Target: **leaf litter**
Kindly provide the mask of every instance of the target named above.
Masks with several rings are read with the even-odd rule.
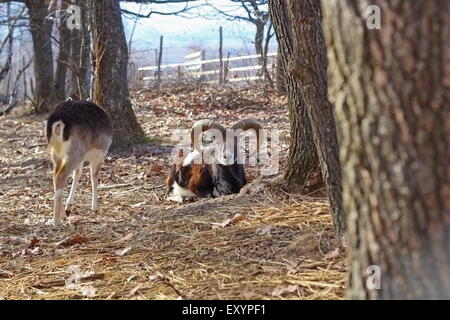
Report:
[[[168,171],[173,143],[171,139],[173,130],[179,128],[189,129],[195,120],[210,118],[229,126],[240,119],[248,117],[256,118],[280,132],[281,158],[280,171],[284,169],[289,142],[289,129],[286,100],[274,92],[256,88],[172,88],[159,94],[145,89],[133,94],[133,108],[147,136],[153,138],[147,143],[108,157],[100,172],[99,203],[102,211],[97,215],[90,212],[90,184],[88,170],[84,168],[70,222],[58,228],[44,222],[51,218],[53,208],[52,167],[42,130],[42,116],[26,115],[18,108],[9,116],[0,118],[0,240],[0,299],[312,299],[343,299],[346,272],[345,250],[340,250],[334,237],[328,202],[321,193],[308,196],[286,193],[267,179],[259,179],[259,167],[247,167],[249,181],[255,181],[247,193],[214,199],[203,199],[193,203],[175,204],[165,200],[164,178]],[[65,196],[71,185],[68,180]]]

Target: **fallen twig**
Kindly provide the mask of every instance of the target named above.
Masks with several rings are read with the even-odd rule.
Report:
[[[126,186],[130,186],[132,184],[130,183],[126,183],[122,184],[108,185],[99,186],[98,189],[101,190],[106,190],[110,189],[126,187]]]
[[[33,286],[31,287],[38,289],[48,288],[62,286],[66,285],[66,280],[64,279],[60,279],[62,280],[56,280],[45,282],[40,283]],[[99,274],[93,274],[86,276],[80,278],[80,282],[84,282],[92,280],[100,280],[105,278],[105,274],[101,273],[97,273]]]

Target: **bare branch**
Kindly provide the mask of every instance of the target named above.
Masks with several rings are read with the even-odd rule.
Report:
[[[8,43],[8,56],[5,65],[1,67],[0,74],[0,81],[1,81],[5,78],[9,71],[11,66],[13,53],[13,43],[14,39],[13,39],[15,27],[17,22],[19,18],[23,13],[25,9],[24,7],[19,14],[15,18],[8,26],[9,30],[7,35],[0,47],[0,54],[3,50],[4,46]],[[10,14],[9,7],[9,3],[8,6],[8,17]]]
[[[122,2],[130,3],[149,4],[159,4],[178,3],[184,3],[202,1],[200,0],[119,0]]]
[[[190,7],[188,3],[187,2],[185,7],[179,10],[170,12],[164,12],[151,10],[148,14],[143,14],[130,11],[126,9],[121,9],[121,12],[125,14],[131,15],[138,18],[149,18],[151,15],[155,14],[160,15],[176,15],[182,13],[188,12],[188,11],[199,7],[202,5],[194,6]]]

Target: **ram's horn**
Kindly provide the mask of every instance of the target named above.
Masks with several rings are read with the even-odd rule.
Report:
[[[259,130],[263,129],[263,127],[262,123],[255,119],[249,118],[248,119],[244,119],[240,120],[234,124],[231,128],[233,131],[236,130],[240,129],[244,131],[251,130],[249,129],[254,129],[256,134],[257,140],[257,148],[259,152],[260,146],[260,142],[261,144]]]
[[[201,133],[210,129],[215,129],[219,130],[222,134],[222,137],[224,141],[226,137],[226,129],[221,125],[217,122],[212,120],[200,120],[195,123],[194,124],[191,129],[191,140],[194,146],[194,149],[200,152],[202,151],[201,148],[201,141],[199,141],[199,136],[200,138]]]

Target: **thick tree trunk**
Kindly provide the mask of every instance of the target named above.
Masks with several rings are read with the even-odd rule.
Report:
[[[331,207],[331,211],[337,234],[341,239],[344,235],[346,226],[346,216],[342,204],[341,169],[339,159],[339,149],[336,126],[332,106],[328,99],[327,62],[325,40],[322,25],[322,12],[320,0],[285,0],[290,12],[293,25],[294,55],[289,56],[289,61],[286,65],[290,74],[300,83],[300,88],[307,108],[317,152]]]
[[[295,188],[302,192],[308,178],[316,169],[318,165],[318,158],[313,138],[312,128],[307,114],[307,110],[301,93],[301,89],[298,82],[290,74],[285,74],[284,81],[287,89],[291,135],[291,140],[287,166],[285,174],[286,184],[288,188]],[[278,38],[280,54],[278,64],[287,65],[289,58],[295,55],[292,30],[293,26],[284,0],[272,0],[270,3],[271,18]]]
[[[342,138],[341,160],[343,164],[345,209],[349,213],[348,230],[350,257],[349,297],[361,299],[421,299],[450,298],[450,109],[450,3],[446,1],[399,1],[381,0],[326,0],[324,4],[328,39],[331,77],[330,95],[337,108],[338,121]],[[370,30],[365,22],[367,9],[372,3],[381,7],[381,30]],[[381,289],[367,287],[368,268],[373,265],[379,266],[381,273]]]
[[[29,21],[33,44],[34,54],[34,66],[35,88],[34,101],[35,111],[40,112],[46,112],[50,110],[52,104],[56,101],[56,97],[54,89],[53,72],[54,74],[51,38],[52,22],[50,19],[46,19],[48,13],[46,4],[44,0],[28,0],[26,3],[30,17]]]
[[[286,81],[286,68],[284,64],[285,58],[282,57],[283,52],[281,49],[281,44],[279,44],[277,51],[277,55],[276,74],[276,88],[279,93],[285,95],[287,94]]]
[[[145,136],[134,114],[129,97],[127,78],[128,50],[121,16],[119,0],[104,0],[92,2],[94,23],[93,24],[94,28],[93,33],[95,64],[94,97],[94,101],[108,110],[112,116],[114,131],[113,149],[119,149],[143,142],[145,138]]]
[[[71,40],[71,32],[67,26],[65,13],[60,12],[59,32],[60,30],[59,45],[59,54],[58,58],[56,71],[55,76],[55,92],[58,99],[62,100],[66,100],[66,80],[69,57]],[[67,5],[64,0],[62,3],[62,10],[67,9]]]

